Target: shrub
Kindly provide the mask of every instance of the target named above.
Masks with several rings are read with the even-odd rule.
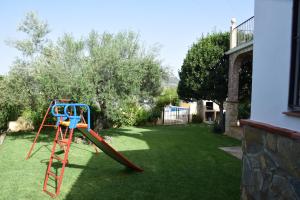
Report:
[[[221,134],[225,132],[225,112],[223,115],[223,120],[218,120],[218,119],[214,121],[213,128],[213,132],[219,134]]]
[[[161,95],[157,97],[155,101],[155,105],[153,107],[150,112],[148,121],[151,122],[155,122],[159,117],[160,119],[161,115],[163,108],[167,105],[173,105],[178,106],[179,104],[179,99],[176,88],[165,88]]]
[[[203,117],[201,115],[193,114],[192,117],[192,123],[202,123],[203,121]]]
[[[18,107],[14,106],[15,105],[3,104],[5,105],[1,105],[0,110],[0,130],[5,130],[7,129],[8,121],[15,120],[17,119],[19,110]]]
[[[245,102],[240,102],[238,108],[238,119],[249,119],[251,110],[251,103],[248,101],[243,101]]]
[[[140,108],[137,113],[135,125],[139,126],[144,125],[151,120],[151,118],[152,110],[147,110],[143,108]]]
[[[115,112],[111,115],[108,115],[109,120],[110,120],[113,125],[113,127],[127,126],[131,126],[135,124],[136,120],[137,114],[139,107],[136,103],[128,102],[129,103],[125,103],[122,105],[117,109],[112,110],[112,112]]]
[[[4,130],[7,129],[7,124],[9,120],[8,117],[9,119],[9,109],[6,107],[4,106],[0,108],[0,130]]]
[[[35,127],[39,125],[41,120],[40,114],[39,113],[34,111],[30,109],[26,109],[22,112],[21,116],[27,120],[27,121],[32,123],[34,126]]]
[[[176,88],[165,88],[161,95],[157,97],[155,104],[155,107],[157,107],[161,109],[165,107],[165,106],[170,104],[173,105],[178,106],[179,104],[179,99]]]
[[[213,132],[219,134],[220,134],[224,133],[224,129],[222,125],[220,123],[216,122],[214,122],[213,127]]]

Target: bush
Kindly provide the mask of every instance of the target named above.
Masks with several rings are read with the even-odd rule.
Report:
[[[193,114],[192,117],[192,123],[202,123],[203,121],[203,117],[199,115],[195,114]]]
[[[139,126],[144,125],[151,120],[151,116],[152,114],[151,110],[147,110],[143,108],[139,109],[137,113],[135,125]]]
[[[7,124],[9,120],[8,117],[9,119],[9,111],[7,110],[10,110],[6,107],[1,107],[0,112],[0,130],[4,130],[7,129]]]
[[[37,112],[33,111],[30,109],[26,109],[22,112],[21,116],[27,120],[27,121],[32,123],[34,126],[35,127],[39,125],[41,120],[40,114]]]
[[[219,134],[225,133],[224,132],[224,127],[222,126],[223,125],[217,122],[216,121],[213,125],[213,132]]]
[[[160,110],[165,107],[165,106],[170,104],[176,106],[180,105],[179,104],[179,98],[177,93],[177,89],[175,88],[166,88],[162,93],[161,95],[157,97],[155,104],[155,107],[159,108]]]
[[[1,104],[0,113],[0,130],[5,130],[9,127],[7,127],[9,121],[14,120],[16,120],[18,116],[19,109],[15,106],[6,104],[2,105]]]
[[[248,101],[244,101],[246,102],[240,102],[238,108],[238,119],[249,119],[250,117],[251,103]]]
[[[139,109],[139,106],[135,103],[124,103],[119,109],[115,109],[114,112],[116,112],[112,115],[108,115],[108,116],[112,122],[113,126],[114,127],[127,126],[131,126],[135,124],[137,118],[137,114]]]
[[[154,106],[149,110],[143,108],[139,108],[137,112],[136,113],[136,120],[134,125],[138,125],[138,126],[147,124],[147,122],[156,122],[158,118],[162,117],[161,116],[161,113],[163,109],[166,105],[174,105],[178,106],[179,104],[179,98],[177,94],[177,89],[175,88],[165,88],[161,94],[156,98],[154,102]]]

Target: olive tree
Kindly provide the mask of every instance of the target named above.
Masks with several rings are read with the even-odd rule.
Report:
[[[151,99],[160,93],[161,80],[163,72],[158,55],[158,49],[154,47],[146,48],[141,42],[138,34],[129,31],[121,32],[115,34],[107,33],[100,34],[95,31],[91,31],[88,37],[83,37],[79,39],[74,38],[71,34],[65,34],[54,42],[46,38],[49,31],[47,23],[42,21],[33,13],[29,13],[17,29],[25,33],[26,39],[8,42],[14,47],[20,51],[22,56],[18,57],[14,62],[8,75],[5,79],[6,81],[5,88],[10,91],[6,98],[16,103],[20,108],[20,114],[25,111],[30,111],[37,119],[41,118],[50,99],[59,98],[71,98],[84,103],[91,105],[95,114],[93,117],[95,126],[101,124],[97,128],[110,126],[114,125],[119,126],[125,124],[130,125],[134,124],[134,118],[140,102]]]

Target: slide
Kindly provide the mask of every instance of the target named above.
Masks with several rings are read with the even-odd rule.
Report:
[[[104,139],[91,129],[90,130],[89,132],[87,128],[77,128],[81,133],[99,148],[105,153],[112,158],[118,162],[124,165],[129,168],[139,172],[143,171],[144,170],[135,165],[126,158],[121,154],[114,149],[107,143],[106,143]]]

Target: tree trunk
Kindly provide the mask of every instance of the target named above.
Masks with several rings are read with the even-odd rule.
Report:
[[[204,111],[204,107],[203,100],[198,100],[197,103],[197,114],[199,117],[202,123],[203,120],[204,122],[205,116]]]
[[[222,130],[222,132],[225,132],[225,121],[223,112],[224,108],[224,102],[222,102],[224,101],[220,102],[219,107],[220,111],[219,116],[219,124]]]
[[[103,129],[103,125],[101,121],[101,117],[99,112],[94,111],[92,115],[93,116],[92,118],[92,122],[93,126],[92,127],[96,132],[100,132],[101,129]]]
[[[109,121],[105,115],[105,111],[106,107],[105,102],[97,102],[99,101],[95,102],[96,108],[97,110],[101,110],[99,111],[94,110],[92,117],[93,115],[92,121],[93,119],[93,128],[96,132],[100,132],[102,129],[106,128],[110,128],[111,125]]]

